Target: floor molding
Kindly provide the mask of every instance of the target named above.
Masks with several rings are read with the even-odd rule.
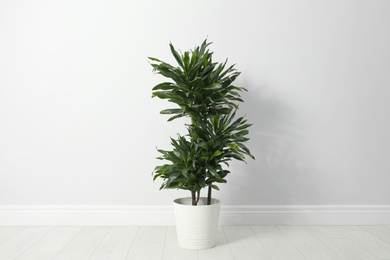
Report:
[[[268,206],[258,205],[238,206],[240,205],[227,205],[221,207],[220,220],[220,225],[390,225],[390,205],[279,205],[272,205]],[[150,226],[163,225],[167,226],[174,225],[173,211],[171,206],[0,206],[0,225],[4,225],[8,226],[13,225],[125,225]]]

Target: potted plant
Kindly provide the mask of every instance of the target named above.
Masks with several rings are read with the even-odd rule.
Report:
[[[170,43],[170,50],[177,63],[176,67],[156,58],[148,57],[155,72],[171,80],[155,85],[152,90],[152,96],[167,100],[177,105],[173,108],[162,110],[161,114],[170,115],[168,122],[183,117],[189,118],[189,122],[185,124],[189,133],[183,136],[178,134],[176,138],[171,138],[172,150],[157,149],[161,155],[157,158],[165,162],[161,165],[154,168],[153,179],[161,178],[163,182],[160,189],[181,189],[190,191],[191,197],[174,200],[174,208],[179,245],[185,248],[196,249],[204,249],[214,246],[218,224],[220,201],[212,198],[212,189],[219,190],[218,183],[226,183],[226,177],[230,172],[228,162],[234,159],[245,162],[245,155],[255,159],[244,143],[249,140],[248,135],[250,125],[244,117],[235,117],[239,102],[243,102],[239,93],[247,89],[231,85],[240,73],[232,65],[227,67],[227,60],[223,63],[212,62],[212,54],[207,47],[211,44],[206,40],[200,45],[191,50],[180,54]],[[200,197],[200,193],[203,188],[207,189],[207,197]]]

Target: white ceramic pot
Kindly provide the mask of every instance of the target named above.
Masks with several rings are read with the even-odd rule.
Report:
[[[207,198],[201,197],[197,206],[192,206],[191,197],[187,198],[181,198],[174,200],[174,212],[179,246],[188,249],[193,249],[197,250],[210,248],[215,245],[217,233],[220,208],[220,201],[216,199],[211,199],[211,205],[206,205]]]

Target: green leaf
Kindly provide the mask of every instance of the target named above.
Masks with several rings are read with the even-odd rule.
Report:
[[[179,65],[181,67],[184,69],[183,63],[182,62],[181,57],[175,49],[172,43],[170,43],[170,48],[171,52]]]
[[[207,168],[212,175],[213,176],[217,179],[221,179],[221,178],[214,167],[210,166],[207,167]]]
[[[220,190],[218,186],[216,185],[211,185],[213,189],[220,191],[218,190]]]
[[[181,110],[183,109],[166,109],[161,111],[160,110],[160,114],[176,114],[184,112]]]
[[[184,114],[179,114],[174,116],[173,116],[168,119],[167,121],[169,122],[175,119],[180,118],[184,116]]]
[[[189,63],[190,59],[189,52],[184,52],[184,53],[182,58],[184,67],[183,67],[185,71],[188,71],[189,69]]]
[[[161,60],[157,59],[158,58],[148,57],[148,59],[154,61],[161,62]]]
[[[172,83],[168,82],[163,82],[165,83],[161,83],[152,88],[153,91],[158,90],[170,90],[174,88],[176,86]]]
[[[156,91],[152,93],[152,97],[155,97],[156,96],[160,98],[161,99],[168,99],[172,97],[172,92],[170,91]]]
[[[182,174],[184,177],[188,177],[188,169],[184,168],[182,170]]]
[[[216,157],[221,155],[223,153],[219,150],[217,150],[211,155],[210,160],[211,160]]]

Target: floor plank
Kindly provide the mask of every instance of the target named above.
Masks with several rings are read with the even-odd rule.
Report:
[[[22,232],[20,231],[24,230],[24,227],[14,226],[0,226],[0,244],[4,243],[6,241],[16,234]]]
[[[165,260],[197,260],[198,258],[198,252],[195,250],[190,250],[181,248],[178,244],[176,232],[176,228],[174,227],[167,227],[166,236],[164,247],[163,255],[162,259]]]
[[[335,238],[333,239],[322,239],[322,241],[338,254],[340,256],[344,259],[351,260],[373,260],[378,259],[371,254],[363,249],[358,245],[350,240],[345,238]]]
[[[322,239],[339,238],[344,238],[346,237],[333,226],[305,226],[305,230],[306,228],[308,230],[318,238]]]
[[[108,232],[110,228],[102,226],[96,227],[91,226],[89,227],[83,227],[55,257],[54,260],[84,260],[89,258],[93,253],[97,247],[102,241]]]
[[[101,259],[112,260],[122,260],[126,259],[127,254],[132,244],[138,230],[138,227],[112,227],[107,234],[103,241],[99,245],[89,260]]]
[[[157,259],[161,259],[163,253],[166,234],[166,227],[140,227],[136,235],[132,245],[129,251],[126,259],[131,260],[137,259],[141,260],[148,259],[153,260]]]
[[[277,226],[282,232],[295,246],[307,259],[319,260],[324,259],[334,260],[343,259],[338,255],[320,240],[306,229],[304,227],[296,226]]]
[[[53,252],[27,252],[22,255],[19,257],[15,259],[18,260],[49,260],[53,259],[53,257],[57,254]]]
[[[216,246],[210,249],[204,250],[199,250],[198,252],[198,256],[200,260],[234,260],[234,258],[223,230],[220,226],[218,230],[217,237]]]
[[[53,227],[30,227],[22,229],[23,230],[6,241],[0,245],[0,260],[14,259],[22,254],[26,250],[34,244],[50,231]]]
[[[390,227],[384,226],[360,226],[362,229],[366,231],[380,239],[390,244]]]
[[[178,247],[175,227],[133,227],[129,226],[121,227],[90,227],[0,227],[0,260],[14,259],[19,260],[29,260],[64,259],[68,260],[107,259],[123,260],[127,259],[136,260],[151,259],[226,260],[291,259],[329,259],[333,260],[342,259],[364,260],[377,259],[390,259],[390,226],[227,226],[219,227],[216,246],[207,250],[188,250]]]
[[[249,226],[226,226],[222,228],[229,243],[229,246],[234,257],[234,259],[247,260],[251,260],[255,259],[259,260],[264,259],[269,259],[266,252],[257,239],[252,231]]]
[[[50,259],[54,257],[81,229],[81,227],[55,227],[40,240],[32,246],[25,251],[18,259],[26,259],[35,258],[39,256],[45,259],[51,255]]]
[[[366,231],[359,227],[355,226],[340,226],[336,228],[348,238],[363,248],[368,251],[379,259],[390,259],[390,245],[382,240],[378,238]]]
[[[278,228],[274,226],[252,226],[251,228],[260,243],[266,251],[271,259],[280,259],[299,260],[306,259],[302,253],[290,242]]]

